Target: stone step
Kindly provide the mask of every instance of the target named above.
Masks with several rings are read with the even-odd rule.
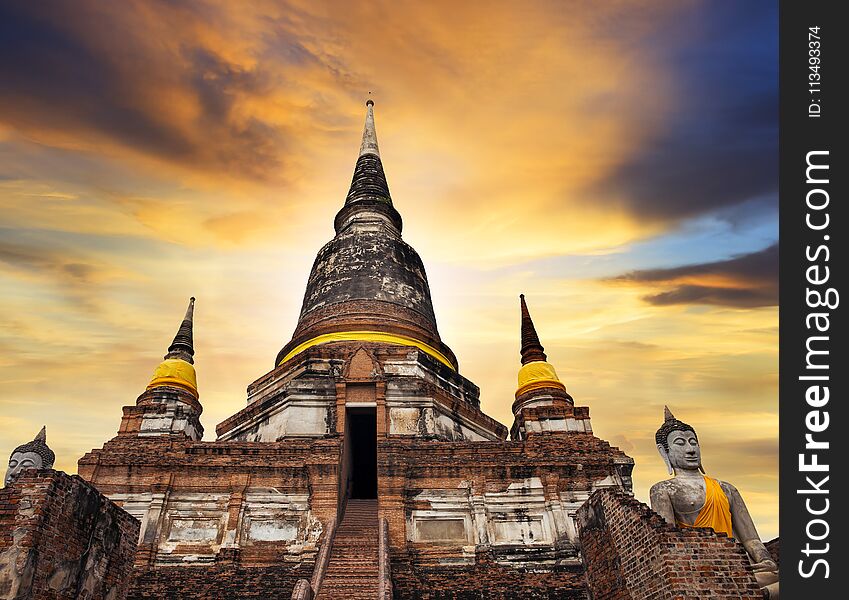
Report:
[[[342,519],[337,528],[328,566],[316,600],[329,600],[342,599],[346,600],[375,599],[378,593],[378,561],[379,531],[377,515],[378,507],[376,500],[349,500]]]

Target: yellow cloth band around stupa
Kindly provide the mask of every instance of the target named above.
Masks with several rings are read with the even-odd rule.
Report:
[[[522,394],[535,389],[550,387],[561,389],[565,391],[565,387],[559,379],[554,368],[550,363],[542,361],[535,361],[523,365],[519,371],[518,376],[518,387],[516,393],[517,397]]]
[[[353,341],[381,342],[407,346],[416,347],[439,361],[454,370],[454,367],[446,356],[431,346],[414,338],[382,332],[368,331],[354,331],[350,332],[337,332],[320,335],[300,344],[293,349],[282,359],[278,362],[278,366],[289,360],[296,355],[311,347],[330,342]]]
[[[170,385],[180,387],[186,389],[198,397],[196,373],[192,364],[180,359],[165,359],[155,370],[152,378],[147,387],[148,390],[157,387],[165,385]]]

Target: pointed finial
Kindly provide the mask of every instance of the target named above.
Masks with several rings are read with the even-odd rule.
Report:
[[[193,342],[193,313],[195,298],[191,296],[184,318],[172,343],[168,349],[165,359],[174,358],[181,359],[193,365],[193,358],[194,353]]]
[[[392,208],[391,197],[379,152],[375,129],[373,108],[374,102],[369,98],[366,103],[367,111],[361,145],[350,187],[342,210],[338,215],[334,225],[338,233],[343,225],[351,222],[352,212],[344,209],[350,206],[362,202],[369,204],[382,203]],[[402,225],[400,215],[393,209],[386,211],[392,223],[400,232]]]
[[[524,365],[530,362],[546,361],[547,357],[542,346],[527,307],[524,294],[520,294],[521,320],[521,363]]]
[[[375,127],[373,110],[374,102],[370,97],[366,102],[367,110],[363,134],[359,156],[367,154],[371,154],[380,157]]]
[[[670,409],[665,404],[664,409],[664,421],[676,420]]]
[[[46,445],[46,426],[47,425],[43,426],[39,432],[35,437],[33,441],[45,443]]]

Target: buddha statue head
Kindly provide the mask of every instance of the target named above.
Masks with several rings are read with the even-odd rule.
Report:
[[[55,460],[55,453],[46,445],[46,428],[44,426],[32,441],[17,447],[12,453],[9,460],[8,469],[5,476],[4,485],[8,485],[21,471],[27,468],[43,468],[47,469],[52,468]]]
[[[701,463],[701,454],[697,436],[693,427],[675,418],[667,406],[664,406],[664,422],[656,433],[657,448],[667,467],[669,474],[675,473],[676,469],[683,470],[697,470],[705,473]]]

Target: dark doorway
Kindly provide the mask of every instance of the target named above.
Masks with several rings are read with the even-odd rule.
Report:
[[[357,499],[373,499],[377,497],[377,487],[376,412],[375,408],[364,408],[349,408],[347,412],[347,426],[348,438],[347,443],[350,449],[350,497]]]

